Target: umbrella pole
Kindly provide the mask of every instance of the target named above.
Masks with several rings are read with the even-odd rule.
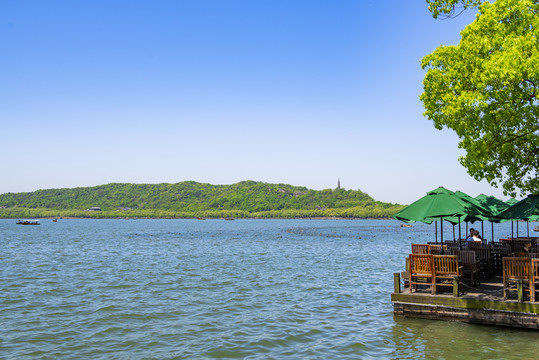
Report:
[[[516,222],[517,232],[516,230],[517,236],[516,236],[518,239],[519,235],[519,221]]]
[[[436,245],[438,243],[437,238],[438,240],[437,227],[437,221],[434,221],[435,225],[435,241]]]
[[[459,243],[462,238],[461,233],[461,228],[460,215],[458,218],[459,223],[458,227],[459,225]]]
[[[492,237],[491,242],[494,243],[494,229],[493,222],[491,222],[491,229]]]
[[[484,222],[482,219],[481,224],[482,225],[481,228],[482,228],[481,232],[481,236],[485,237],[483,236],[485,235],[484,232]]]
[[[453,242],[455,242],[456,241],[455,236],[455,225],[454,223],[452,227],[453,231]]]
[[[458,216],[458,220],[459,224],[458,223],[459,229],[459,249],[462,250],[461,239],[462,239],[461,232],[461,227],[460,216]]]
[[[529,232],[529,222],[527,219],[527,237],[529,238],[530,237]]]
[[[440,221],[441,237],[441,243],[440,254],[442,255],[444,254],[443,247],[443,218],[442,216]]]
[[[514,223],[513,221],[511,222],[512,228],[511,227],[512,232],[511,236],[512,240],[512,251],[514,251],[515,247],[514,229]]]

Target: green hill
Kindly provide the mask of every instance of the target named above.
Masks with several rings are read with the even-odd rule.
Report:
[[[193,217],[287,217],[389,217],[402,207],[399,205],[375,201],[368,195],[358,190],[331,189],[318,191],[284,184],[273,184],[251,181],[245,181],[230,185],[214,185],[189,181],[172,184],[133,184],[115,183],[91,187],[40,190],[26,193],[8,193],[0,195],[0,217],[8,218],[19,217],[73,216],[80,217],[154,217],[158,218]],[[102,211],[87,211],[93,207],[99,207]]]

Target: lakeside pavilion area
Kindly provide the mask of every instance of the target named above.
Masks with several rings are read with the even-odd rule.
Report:
[[[520,237],[516,236],[492,241],[467,238],[468,234],[446,241],[442,237],[426,244],[412,244],[405,262],[406,266],[403,272],[394,274],[394,290],[391,296],[395,315],[496,325],[539,329],[539,237],[524,237]],[[440,187],[397,213],[394,218],[407,222],[419,221],[429,223],[439,220],[441,233],[443,235],[443,221],[458,225],[462,222],[487,220],[491,222],[514,221],[537,221],[539,217],[539,195],[530,196],[520,201],[509,203],[484,195],[474,198],[462,193],[451,191]]]
[[[520,238],[466,247],[466,241],[448,242],[445,246],[434,244],[412,244],[412,251],[406,259],[406,271],[394,274],[394,291],[391,295],[395,315],[435,319],[539,329],[539,258],[538,237]],[[446,250],[446,255],[440,255],[442,247]],[[516,250],[528,248],[530,243],[529,252]]]

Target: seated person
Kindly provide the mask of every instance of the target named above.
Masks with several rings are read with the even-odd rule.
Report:
[[[466,241],[474,241],[473,237],[475,234],[475,229],[471,228],[470,229],[470,233],[466,239]]]
[[[472,238],[474,242],[479,243],[479,244],[482,243],[482,239],[480,235],[478,230],[474,230],[474,234]]]

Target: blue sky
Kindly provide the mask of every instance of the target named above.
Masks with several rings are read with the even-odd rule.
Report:
[[[424,1],[204,0],[164,1],[13,1],[0,1],[0,122],[2,134],[0,193],[30,191],[39,189],[90,186],[116,182],[145,183],[173,183],[188,180],[218,184],[250,180],[306,186],[313,189],[335,188],[339,177],[344,188],[364,191],[379,201],[410,203],[438,185],[475,195],[486,193],[506,199],[499,190],[473,180],[459,163],[458,137],[450,130],[438,131],[422,114],[421,94],[423,75],[419,60],[442,44],[458,44],[460,31],[475,18],[472,12],[453,20],[433,20]]]

